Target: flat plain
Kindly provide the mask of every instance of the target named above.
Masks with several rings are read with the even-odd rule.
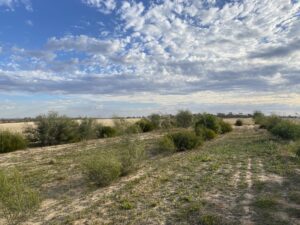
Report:
[[[42,194],[42,203],[38,211],[23,224],[77,224],[187,224],[259,224],[270,225],[279,224],[286,225],[291,224],[296,225],[300,224],[300,165],[299,160],[288,148],[288,142],[278,140],[264,130],[259,129],[251,124],[236,128],[233,132],[220,136],[214,140],[205,143],[196,149],[167,156],[152,154],[156,141],[165,133],[161,131],[135,135],[135,139],[144,143],[146,147],[147,157],[136,172],[120,178],[107,187],[99,188],[86,180],[81,169],[81,162],[86,158],[103,151],[113,150],[115,145],[120,141],[120,137],[88,141],[80,143],[24,150],[0,155],[0,169],[6,169],[16,168],[24,174],[26,182]]]

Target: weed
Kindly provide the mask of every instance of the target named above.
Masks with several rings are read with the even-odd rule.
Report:
[[[273,209],[278,205],[277,201],[273,198],[268,196],[263,196],[265,197],[259,197],[255,202],[254,200],[253,206],[254,206],[261,209]]]
[[[18,171],[14,170],[11,176],[5,175],[3,171],[0,171],[0,207],[3,214],[9,224],[16,224],[20,223],[30,216],[38,208],[40,201],[39,194],[35,191],[25,185],[22,177]]]

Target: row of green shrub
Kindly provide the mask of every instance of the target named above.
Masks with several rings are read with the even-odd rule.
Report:
[[[113,151],[102,152],[87,159],[83,162],[83,166],[84,172],[90,180],[99,186],[106,186],[119,177],[127,175],[137,169],[141,161],[145,155],[145,148],[142,144],[135,140],[123,139],[116,147]]]
[[[159,141],[158,146],[158,150],[161,152],[170,153],[178,151],[182,151],[189,150],[195,148],[203,143],[204,141],[211,140],[217,137],[217,135],[226,133],[232,131],[232,128],[230,124],[225,122],[221,119],[211,114],[203,114],[198,116],[198,119],[194,126],[194,131],[187,130],[174,133],[166,135]]]
[[[200,120],[206,119],[209,121],[201,121],[205,123],[210,123],[210,114],[202,114],[194,115],[189,111],[179,111],[175,116],[169,115],[165,116],[161,116],[157,114],[153,114],[146,118],[143,118],[135,123],[134,124],[130,123],[123,119],[115,119],[113,127],[97,124],[95,120],[87,118],[80,121],[76,121],[68,117],[57,114],[59,113],[51,112],[46,115],[41,115],[35,118],[35,127],[28,127],[25,131],[25,138],[20,134],[14,134],[7,131],[0,133],[0,153],[8,152],[26,148],[27,144],[31,146],[48,146],[62,144],[72,143],[91,139],[113,137],[128,134],[132,134],[152,131],[156,129],[169,129],[175,127],[188,128],[192,126],[196,126],[196,135],[204,135],[204,139],[210,139],[220,132],[226,132],[226,129],[232,129],[229,125],[219,120],[217,123],[218,128],[208,127],[209,130],[203,128],[196,124],[200,124],[202,127]]]
[[[300,125],[288,120],[275,115],[267,116],[260,112],[255,112],[254,115],[254,120],[255,124],[259,124],[261,129],[262,128],[266,129],[269,131],[274,135],[287,140],[296,140],[300,139]]]

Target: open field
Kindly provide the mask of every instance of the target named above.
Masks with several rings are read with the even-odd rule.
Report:
[[[0,155],[0,168],[7,170],[15,167],[24,174],[26,182],[32,187],[38,189],[42,195],[42,203],[39,209],[25,224],[138,224],[260,224],[269,225],[280,224],[284,225],[293,224],[300,224],[300,160],[288,149],[288,143],[277,139],[270,135],[267,131],[258,129],[254,126],[244,126],[208,142],[194,150],[177,153],[170,156],[153,155],[152,152],[157,139],[161,136],[163,132],[155,132],[144,134],[138,134],[137,138],[145,144],[148,157],[143,162],[137,172],[121,178],[104,188],[98,188],[86,180],[81,169],[81,162],[86,158],[105,150],[113,149],[115,144],[120,141],[121,137],[97,140],[74,144],[31,149]],[[5,224],[4,220],[0,220],[0,224]]]

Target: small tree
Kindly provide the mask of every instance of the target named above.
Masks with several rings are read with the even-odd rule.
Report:
[[[207,114],[205,113],[201,115],[196,123],[195,127],[201,126],[199,127],[202,127],[203,126],[209,129],[214,131],[216,134],[221,133],[220,119],[217,117],[211,114]]]
[[[191,126],[193,122],[193,116],[191,112],[187,110],[182,110],[178,112],[176,116],[176,122],[178,127],[180,127],[187,128]]]
[[[80,124],[78,129],[80,138],[82,140],[87,140],[92,139],[96,137],[95,128],[95,120],[94,120],[90,118],[85,118],[81,120]]]
[[[155,129],[157,129],[161,127],[161,116],[158,114],[151,114],[149,117],[149,119],[153,125]]]
[[[46,115],[42,115],[38,116],[35,120],[36,128],[31,128],[26,130],[27,137],[33,142],[39,145],[44,146],[62,144],[74,142],[78,141],[80,139],[78,129],[79,124],[75,121],[70,118],[63,116],[57,115],[59,114],[55,112],[51,112]]]

